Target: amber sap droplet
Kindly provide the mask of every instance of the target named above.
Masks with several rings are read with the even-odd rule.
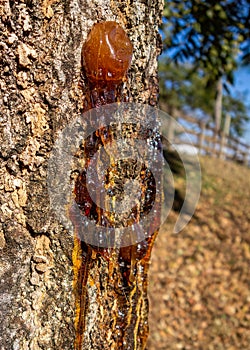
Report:
[[[109,82],[113,84],[118,84],[123,81],[130,66],[133,48],[129,38],[126,33],[121,27],[120,25],[113,21],[108,21],[106,22],[96,23],[92,28],[82,49],[82,61],[87,77],[91,83],[98,84],[103,83],[108,84]]]

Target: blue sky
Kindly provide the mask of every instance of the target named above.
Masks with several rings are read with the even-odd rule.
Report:
[[[249,115],[250,113],[250,68],[249,66],[247,67],[242,67],[237,70],[234,75],[235,79],[235,83],[233,89],[233,90],[236,93],[234,94],[239,93],[244,94],[244,99],[247,105],[249,105]],[[247,126],[247,130],[245,134],[242,138],[242,141],[247,143],[250,144],[250,121]]]

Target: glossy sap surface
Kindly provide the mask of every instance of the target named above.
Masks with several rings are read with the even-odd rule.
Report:
[[[97,84],[100,82],[112,83],[117,84],[123,81],[131,62],[133,47],[126,33],[116,22],[109,21],[107,22],[97,23],[92,28],[83,47],[82,54],[82,59],[86,74],[90,82]]]

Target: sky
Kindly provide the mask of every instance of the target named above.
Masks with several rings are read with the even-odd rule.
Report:
[[[234,87],[232,90],[237,96],[237,92],[243,93],[245,97],[245,101],[248,106],[249,104],[249,115],[250,113],[250,68],[249,66],[247,67],[242,67],[236,70],[234,75],[235,81]],[[242,138],[241,138],[244,143],[246,143],[250,144],[250,121],[247,126],[247,128],[246,132]]]

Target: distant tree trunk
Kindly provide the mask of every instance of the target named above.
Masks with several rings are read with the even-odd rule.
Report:
[[[217,83],[216,88],[216,95],[214,112],[215,118],[215,127],[217,132],[220,130],[221,126],[222,108],[223,90],[222,78],[220,78]]]
[[[222,107],[223,91],[222,78],[221,78],[217,81],[216,88],[216,92],[214,108],[215,127],[214,134],[214,144],[213,142],[214,153],[216,156],[217,152],[217,142],[219,142],[219,134],[221,126],[222,111]]]
[[[84,93],[79,87],[81,64],[81,47],[93,23],[98,21],[115,20],[125,28],[134,46],[133,59],[128,81],[132,101],[156,105],[158,89],[157,70],[157,57],[160,51],[160,43],[158,31],[163,4],[161,0],[125,2],[118,1],[36,0],[5,0],[0,3],[0,44],[1,50],[0,123],[0,243],[1,255],[0,342],[2,350],[73,349],[75,340],[75,295],[73,289],[73,274],[72,261],[73,239],[59,222],[51,209],[46,183],[48,159],[59,130],[81,113],[83,103]],[[94,345],[89,341],[87,349],[123,349],[114,343],[109,347],[102,337],[100,326],[95,327]],[[124,344],[124,349],[141,349],[140,340],[145,336],[138,331],[138,336],[130,329],[133,341],[131,346]],[[102,266],[93,263],[96,274],[100,276],[110,272],[108,264],[104,262]],[[146,306],[146,293],[135,300]],[[147,308],[139,306],[135,310],[143,310],[147,319]],[[100,344],[96,344],[99,330]],[[112,271],[116,274],[116,266]]]

